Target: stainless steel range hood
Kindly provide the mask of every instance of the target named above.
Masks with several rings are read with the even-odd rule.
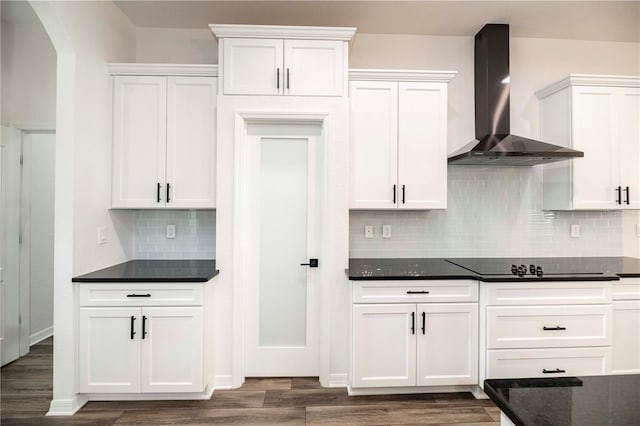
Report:
[[[510,134],[510,99],[509,48],[509,26],[505,24],[487,24],[475,36],[474,64],[475,126],[476,139],[449,156],[448,163],[452,165],[464,165],[529,166],[585,156],[582,152]]]

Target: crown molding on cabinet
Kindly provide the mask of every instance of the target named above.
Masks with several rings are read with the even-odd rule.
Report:
[[[541,99],[546,97],[569,86],[595,86],[618,87],[640,87],[640,77],[636,76],[597,75],[583,74],[570,74],[570,75],[535,92],[536,98]]]
[[[160,76],[189,76],[214,77],[218,76],[218,64],[156,64],[134,63],[109,63],[107,66],[110,75],[143,75],[147,76],[151,75]]]
[[[349,80],[382,81],[420,81],[443,82],[448,82],[455,77],[458,71],[433,71],[411,70],[399,70],[377,69],[349,69]]]
[[[295,39],[332,40],[350,41],[356,31],[356,27],[323,27],[301,26],[252,25],[217,24],[212,24],[208,26],[217,38],[256,38],[279,39]]]

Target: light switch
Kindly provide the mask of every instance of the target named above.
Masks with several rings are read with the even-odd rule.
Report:
[[[373,226],[371,225],[365,225],[365,238],[369,239],[373,238]]]
[[[391,238],[391,225],[383,225],[382,228],[382,237],[385,238]]]
[[[174,224],[168,224],[166,227],[166,238],[169,239],[175,239],[176,237],[176,225]]]
[[[104,227],[98,227],[97,242],[100,245],[104,244],[107,242],[106,235],[106,228]]]
[[[572,224],[571,227],[571,237],[576,238],[580,237],[580,225],[578,224]]]

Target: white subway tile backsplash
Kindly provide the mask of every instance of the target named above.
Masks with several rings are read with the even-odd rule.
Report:
[[[139,210],[135,212],[134,255],[135,259],[211,259],[215,257],[216,212],[211,210]],[[166,239],[166,224],[176,224],[176,239]]]
[[[622,237],[622,213],[618,211],[605,212],[601,211],[578,212],[564,211],[541,211],[542,201],[541,167],[500,167],[492,168],[453,166],[448,168],[448,209],[427,211],[350,211],[350,257],[462,257],[533,256],[540,257],[563,256],[621,256],[623,248]],[[382,239],[378,233],[371,239],[364,239],[364,224],[373,224],[379,229],[383,223],[392,225],[394,231],[391,239]],[[570,232],[570,224],[580,224],[580,237],[572,239]]]

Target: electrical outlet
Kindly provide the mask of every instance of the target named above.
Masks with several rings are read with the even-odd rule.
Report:
[[[580,237],[580,225],[578,224],[572,224],[571,227],[571,237],[576,238]]]
[[[99,245],[106,244],[107,240],[106,235],[106,228],[104,227],[98,227],[97,242]]]
[[[369,239],[373,238],[373,226],[371,225],[365,225],[365,238]]]
[[[385,238],[391,238],[391,225],[383,225],[382,228],[382,237]]]
[[[169,239],[175,239],[176,237],[176,225],[174,224],[168,224],[166,227],[166,238]]]

